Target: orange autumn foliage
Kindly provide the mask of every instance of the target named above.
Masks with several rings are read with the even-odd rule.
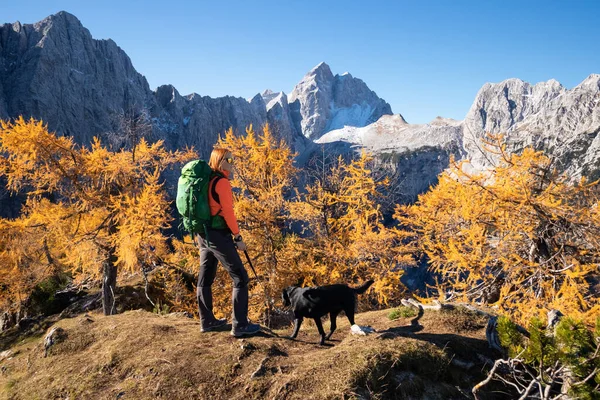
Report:
[[[488,151],[498,160],[494,168],[482,173],[468,173],[464,163],[453,162],[450,169],[442,174],[436,187],[420,197],[415,205],[397,207],[396,217],[409,229],[417,233],[419,249],[426,255],[433,270],[442,276],[438,289],[441,297],[478,303],[490,303],[524,324],[533,317],[542,317],[550,309],[557,309],[565,314],[592,324],[600,313],[600,300],[591,287],[597,278],[600,259],[600,220],[598,182],[574,181],[556,169],[551,158],[528,147],[520,154],[509,154],[501,136],[491,136],[485,144]]]
[[[413,265],[411,248],[401,243],[405,233],[383,226],[380,208],[377,204],[379,189],[387,184],[386,180],[375,182],[370,166],[373,158],[365,154],[350,163],[340,159],[328,167],[323,179],[313,181],[302,188],[298,188],[299,171],[294,165],[294,155],[287,145],[273,136],[269,126],[265,125],[259,134],[249,125],[244,136],[236,136],[230,128],[216,145],[229,149],[234,157],[235,168],[231,183],[234,190],[236,215],[253,264],[259,278],[255,280],[250,268],[246,263],[250,278],[250,318],[269,324],[281,308],[281,290],[290,285],[322,285],[336,283],[357,285],[369,279],[375,279],[374,289],[360,297],[363,309],[397,303],[404,290],[400,280],[403,265]],[[230,313],[230,279],[220,270],[213,288],[215,312],[220,318]],[[183,265],[187,272],[197,272],[197,251],[188,243],[170,262]],[[190,306],[177,308],[183,310],[195,306],[190,298]]]
[[[404,292],[400,279],[402,272],[400,265],[413,265],[410,251],[400,242],[402,233],[385,227],[377,201],[380,187],[386,185],[387,181],[376,182],[370,169],[372,158],[366,153],[357,159],[347,163],[340,159],[330,166],[323,179],[310,182],[301,190],[297,186],[299,172],[293,165],[294,155],[285,143],[274,138],[267,124],[258,136],[250,125],[245,136],[235,137],[231,129],[218,144],[231,150],[237,160],[232,185],[238,192],[235,205],[243,236],[248,241],[250,254],[267,293],[268,302],[265,306],[267,314],[274,308],[273,301],[278,302],[283,288],[290,285],[322,285],[334,283],[359,284],[369,279],[375,279],[374,288],[362,303],[370,307],[395,303]],[[261,288],[257,286],[253,292],[259,305],[264,298]]]
[[[0,220],[0,283],[5,289],[0,296],[0,308],[17,307],[34,286],[55,270],[69,270],[75,278],[91,277],[98,280],[108,270],[122,273],[135,271],[142,265],[167,252],[162,230],[167,227],[171,219],[168,213],[169,203],[160,182],[161,173],[167,168],[195,157],[193,152],[168,152],[161,141],[149,145],[142,137],[130,150],[113,151],[104,147],[96,137],[90,148],[77,146],[71,138],[55,136],[41,121],[19,119],[13,122],[2,122],[0,126],[0,174],[6,178],[8,188],[14,192],[23,191],[27,193],[27,201],[19,218]]]

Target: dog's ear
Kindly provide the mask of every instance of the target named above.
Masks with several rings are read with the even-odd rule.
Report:
[[[282,294],[282,298],[284,306],[286,306],[286,307],[291,305],[291,301],[290,301],[288,292],[289,288],[290,287],[283,289]]]
[[[304,291],[303,290],[302,296],[311,302],[315,303],[319,302],[320,298],[320,297],[317,291],[311,288]]]

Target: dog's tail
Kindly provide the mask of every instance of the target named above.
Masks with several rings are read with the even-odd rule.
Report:
[[[360,294],[364,293],[374,282],[373,280],[368,280],[368,281],[364,283],[360,286],[356,288],[352,288],[352,289],[355,293]]]

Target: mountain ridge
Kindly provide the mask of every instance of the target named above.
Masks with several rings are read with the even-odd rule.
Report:
[[[173,85],[165,84],[151,90],[145,77],[136,71],[126,53],[111,39],[96,40],[74,15],[62,11],[33,24],[9,23],[0,25],[0,118],[14,118],[21,115],[46,121],[50,129],[62,135],[73,136],[78,143],[89,144],[93,136],[102,136],[114,130],[118,116],[133,109],[147,113],[153,125],[153,139],[163,139],[168,147],[195,146],[203,156],[207,156],[219,135],[230,127],[239,132],[244,132],[246,127],[251,124],[257,127],[269,121],[274,132],[298,149],[305,148],[307,132],[302,131],[303,120],[310,117],[297,111],[301,102],[292,108],[279,101],[281,109],[270,113],[260,93],[248,100],[233,96],[213,98],[194,93],[182,96]],[[311,71],[330,71],[326,63],[320,63]],[[322,104],[323,111],[315,109],[315,113],[326,114],[330,104]],[[351,105],[355,103],[351,97],[343,101]]]
[[[346,153],[364,148],[376,154],[393,154],[397,164],[386,166],[394,171],[403,171],[393,185],[400,185],[405,193],[404,201],[414,201],[417,195],[427,190],[429,186],[437,181],[437,177],[447,166],[431,160],[449,160],[451,155],[458,160],[470,160],[469,168],[482,171],[493,166],[495,158],[482,151],[482,141],[488,133],[504,135],[509,151],[520,152],[525,146],[532,146],[556,158],[558,167],[575,179],[583,177],[593,180],[600,178],[600,74],[592,74],[572,89],[567,89],[554,79],[533,85],[516,78],[512,78],[498,83],[487,83],[482,86],[465,118],[459,121],[439,117],[427,124],[411,124],[385,116],[375,123],[360,128],[348,127],[328,132],[316,141],[334,152]],[[424,157],[419,168],[414,167],[420,163],[414,157]],[[380,134],[381,130],[388,132],[387,137]]]
[[[116,129],[118,116],[132,109],[145,112],[153,126],[152,139],[163,139],[168,148],[195,147],[202,157],[207,157],[218,136],[231,127],[240,134],[248,125],[261,126],[268,121],[275,136],[286,141],[299,155],[300,164],[312,157],[324,146],[334,153],[352,154],[360,146],[380,154],[381,165],[404,177],[399,184],[407,199],[413,199],[436,181],[438,174],[446,168],[450,157],[470,160],[475,169],[489,168],[489,159],[480,152],[481,140],[488,132],[505,134],[511,150],[518,151],[529,144],[559,157],[563,169],[575,177],[600,178],[598,163],[600,159],[600,74],[591,74],[573,89],[567,89],[554,79],[533,84],[514,78],[497,83],[486,83],[480,89],[464,119],[460,121],[439,117],[426,124],[408,124],[401,114],[393,114],[390,106],[361,80],[347,72],[335,75],[324,61],[316,65],[297,83],[289,94],[267,90],[249,99],[232,96],[213,98],[195,93],[182,96],[173,85],[165,84],[151,90],[145,77],[136,71],[126,53],[111,39],[96,40],[74,15],[62,11],[34,24],[7,23],[0,26],[0,119],[13,118],[19,115],[45,120],[52,131],[73,137],[80,144],[90,143],[93,136],[103,136]]]

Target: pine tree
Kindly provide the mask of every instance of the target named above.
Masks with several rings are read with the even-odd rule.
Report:
[[[540,319],[534,318],[529,322],[528,337],[524,337],[517,329],[517,325],[505,317],[500,317],[498,325],[498,332],[502,346],[508,351],[508,358],[497,360],[487,380],[476,386],[474,393],[491,379],[497,379],[514,388],[522,398],[536,398],[545,400],[566,398],[587,399],[600,399],[600,317],[596,324],[596,331],[592,332],[580,321],[565,317],[545,325]]]

